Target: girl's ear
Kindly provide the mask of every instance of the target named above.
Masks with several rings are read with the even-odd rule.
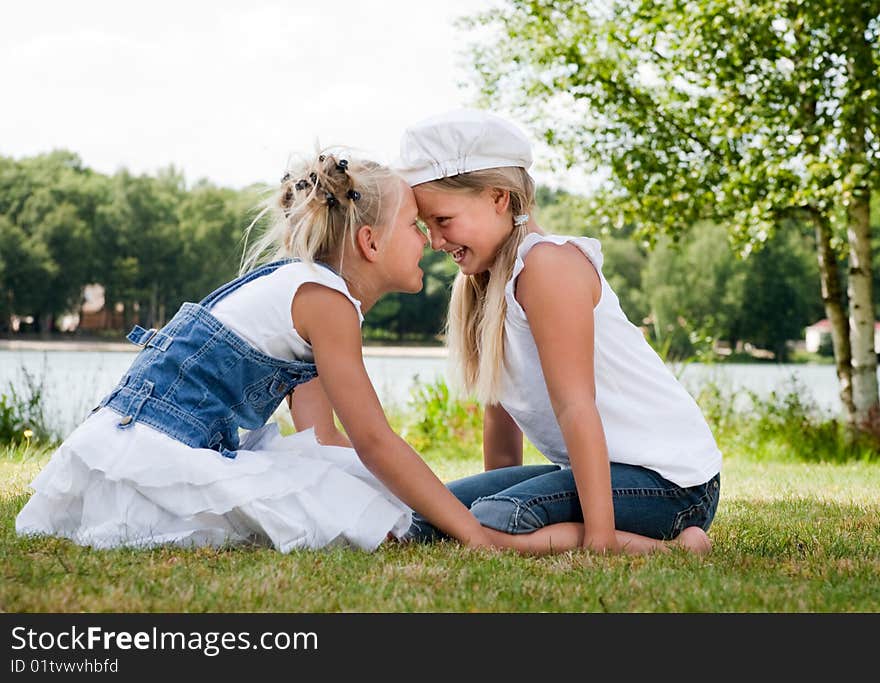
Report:
[[[508,210],[510,203],[510,193],[508,190],[496,189],[491,190],[495,209],[498,215],[504,214]]]
[[[355,236],[355,240],[357,247],[363,258],[369,262],[375,262],[379,255],[378,235],[371,225],[363,225],[357,229]]]

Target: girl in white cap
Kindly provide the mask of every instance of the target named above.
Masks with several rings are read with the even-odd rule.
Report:
[[[603,257],[598,239],[544,234],[533,217],[534,183],[528,172],[532,159],[530,141],[515,125],[488,112],[458,109],[413,125],[403,135],[397,169],[413,187],[421,218],[427,223],[433,248],[446,251],[459,267],[449,306],[447,336],[451,365],[460,386],[485,404],[483,446],[485,472],[450,483],[449,487],[486,527],[514,535],[498,534],[496,542],[539,553],[583,547],[600,552],[648,553],[675,545],[703,554],[712,548],[707,533],[718,506],[722,455],[698,406],[622,311],[617,297],[602,273]],[[523,434],[550,461],[549,465],[522,466]],[[417,514],[409,536],[422,541],[438,537],[435,527]]]

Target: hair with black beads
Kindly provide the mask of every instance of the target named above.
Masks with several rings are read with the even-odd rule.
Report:
[[[373,161],[357,158],[340,148],[330,148],[321,151],[310,160],[291,165],[284,173],[276,190],[248,229],[248,234],[260,218],[268,212],[273,216],[269,227],[247,251],[242,261],[241,272],[246,272],[260,263],[285,258],[298,258],[308,262],[320,261],[341,269],[341,259],[345,240],[354,241],[357,230],[364,225],[379,227],[389,224],[400,206],[402,184],[399,176],[389,168]]]

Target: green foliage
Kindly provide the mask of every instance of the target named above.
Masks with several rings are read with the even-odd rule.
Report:
[[[32,442],[48,441],[52,436],[47,426],[43,408],[43,385],[37,378],[22,368],[24,392],[20,393],[11,382],[4,391],[0,393],[0,445],[30,444]]]
[[[850,253],[848,312],[853,324],[852,363],[866,367],[870,360],[870,325],[861,319],[876,306],[865,280],[871,275],[870,198],[880,183],[880,9],[875,0],[821,0],[792,2],[779,0],[615,0],[605,3],[576,0],[507,0],[464,23],[480,30],[472,48],[473,75],[484,105],[515,114],[555,151],[565,167],[608,176],[594,202],[599,225],[612,229],[634,226],[639,237],[654,244],[664,235],[674,241],[704,220],[724,225],[738,251],[757,252],[777,231],[791,229],[796,219],[822,237],[818,244],[829,308],[839,307],[838,294],[847,289],[833,265]],[[878,404],[877,384],[873,375],[854,374],[852,385],[842,376],[841,387],[859,400],[844,402],[862,418],[863,407]],[[764,342],[783,352],[780,328],[757,330]],[[752,319],[768,320],[767,303],[756,296]],[[730,325],[718,315],[714,327]]]
[[[641,326],[648,323],[651,311],[649,293],[645,286],[644,274],[651,257],[643,245],[628,237],[612,234],[601,237],[603,257],[603,274],[618,297],[622,309],[632,323]]]
[[[592,212],[586,198],[560,189],[554,190],[541,186],[536,189],[536,220],[546,232],[557,234],[586,235],[590,233],[594,226],[592,219]]]
[[[449,387],[443,379],[437,379],[432,382],[426,383],[417,381],[412,391],[409,403],[410,412],[403,435],[419,453],[428,450],[446,449],[450,452],[473,457],[475,453],[479,453],[482,436],[482,410],[479,404],[472,400],[461,399],[451,395]]]
[[[89,170],[70,152],[55,152],[19,160],[0,157],[0,302],[0,332],[8,332],[12,315],[34,318],[33,331],[51,332],[58,315],[78,310],[84,285],[96,282],[104,286],[106,305],[123,304],[125,329],[135,322],[148,327],[164,323],[184,301],[195,301],[237,274],[241,261],[246,227],[253,221],[267,189],[256,185],[239,190],[218,187],[202,179],[188,188],[181,173],[170,167],[152,176],[131,174],[124,169],[109,177]],[[449,289],[457,269],[447,255],[427,249],[421,265],[425,273],[423,290],[416,294],[392,294],[383,298],[368,314],[364,327],[366,338],[434,340],[442,331]],[[256,232],[265,227],[265,218],[255,226]]]
[[[779,362],[787,361],[787,340],[801,338],[805,327],[821,317],[822,310],[817,264],[810,245],[811,238],[800,234],[794,229],[776,234],[766,242],[761,250],[743,259],[727,247],[727,232],[722,225],[702,223],[675,243],[662,237],[648,258],[644,273],[644,288],[651,307],[652,337],[660,346],[667,345],[671,357],[686,357],[697,352],[697,345],[706,338],[727,340],[733,348],[740,342],[749,342],[757,347],[773,350]]]
[[[641,325],[650,314],[650,304],[644,292],[642,277],[648,258],[648,252],[644,245],[633,239],[633,230],[629,228],[610,230],[600,228],[594,200],[559,189],[552,189],[541,185],[536,190],[537,220],[543,231],[554,234],[583,235],[600,239],[603,253],[603,274],[618,296],[623,311],[634,324]]]
[[[792,378],[786,386],[763,397],[752,391],[734,392],[714,382],[703,383],[695,397],[723,453],[733,452],[755,459],[807,463],[813,462],[840,463],[857,461],[880,462],[880,421],[855,435],[847,428],[845,422],[824,412],[810,396],[809,391]],[[456,397],[441,378],[428,383],[418,382],[413,389],[407,410],[395,418],[395,427],[418,452],[450,458],[478,459],[482,442],[482,409],[476,402]],[[706,362],[709,352],[708,346],[697,344],[702,352],[683,358],[665,360],[679,378],[690,362]],[[657,349],[662,358],[669,347]],[[536,463],[543,460],[535,450]],[[526,451],[534,451],[528,443]]]
[[[7,331],[11,315],[35,317],[34,330],[50,331],[53,317],[78,307],[83,285],[93,282],[104,284],[106,301],[124,304],[124,327],[134,323],[150,326],[167,320],[182,302],[196,300],[237,273],[243,246],[243,236],[265,189],[257,186],[232,191],[201,180],[187,189],[181,175],[171,168],[153,176],[136,176],[124,171],[106,177],[84,167],[75,155],[58,152],[17,161],[0,157],[0,323],[0,332]],[[620,299],[623,310],[636,325],[648,325],[658,344],[672,333],[671,357],[691,355],[690,334],[727,336],[727,310],[738,292],[728,277],[735,256],[717,248],[724,239],[720,234],[696,238],[703,252],[690,255],[685,262],[635,239],[638,230],[631,223],[618,228],[602,227],[600,201],[540,185],[537,189],[538,221],[547,232],[600,237],[605,260],[603,272]],[[743,269],[764,268],[755,278],[758,295],[741,304],[753,307],[763,298],[767,305],[755,311],[738,336],[759,346],[774,343],[773,330],[759,329],[789,319],[786,335],[802,336],[793,323],[803,317],[797,302],[817,294],[815,257],[805,257],[812,270],[792,270],[785,261],[806,252],[793,236],[774,250],[775,237],[764,245],[770,255],[752,254]],[[436,341],[443,330],[449,291],[457,270],[446,254],[426,248],[422,263],[425,287],[417,294],[391,294],[383,298],[366,314],[364,338],[385,341]],[[788,294],[774,286],[780,278],[800,289]],[[678,241],[685,250],[696,249],[687,236]],[[680,329],[679,320],[686,320],[686,330]]]
[[[880,430],[877,426],[854,433],[848,429],[844,421],[828,415],[809,396],[809,391],[792,378],[784,390],[771,392],[766,398],[748,390],[737,394],[711,383],[703,386],[696,398],[716,437],[722,452],[733,452],[756,460],[767,461],[842,463],[857,461],[880,462]]]
[[[859,185],[876,186],[878,163],[876,142],[880,118],[880,90],[876,86],[876,70],[880,62],[878,8],[873,2],[803,2],[711,0],[683,3],[673,0],[617,0],[608,5],[578,1],[510,0],[474,18],[469,25],[480,27],[482,39],[472,47],[473,74],[487,104],[517,111],[568,163],[586,170],[610,169],[613,183],[599,209],[609,225],[633,224],[647,236],[682,233],[700,219],[729,219],[733,234],[743,243],[761,244],[776,227],[779,213],[810,205],[837,222]]]
[[[237,272],[248,212],[258,200],[252,188],[241,191],[217,188],[203,180],[187,190],[182,175],[171,167],[151,176],[135,176],[123,170],[109,177],[90,171],[70,152],[55,152],[19,160],[0,158],[0,292],[0,333],[9,329],[10,316],[34,317],[36,331],[51,332],[58,315],[79,309],[83,287],[94,282],[103,284],[108,305],[118,302],[125,308],[125,327],[136,322],[149,327],[165,322],[184,300],[197,300]]]

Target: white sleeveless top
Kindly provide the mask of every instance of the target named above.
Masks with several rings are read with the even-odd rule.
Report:
[[[601,281],[601,299],[594,309],[596,404],[604,429],[610,461],[646,467],[684,488],[704,483],[720,471],[722,456],[699,407],[647,342],[641,331],[626,318],[618,299],[602,273],[602,256],[600,242],[594,238],[530,233],[519,247],[512,277],[506,286],[505,352],[507,363],[502,378],[501,404],[532,443],[549,461],[569,467],[569,458],[562,434],[551,405],[536,346],[524,311],[514,296],[514,282],[523,269],[525,256],[534,245],[545,242],[561,245],[570,242],[578,247],[594,265]]]
[[[216,303],[212,310],[214,316],[257,349],[267,355],[287,360],[314,361],[312,347],[296,332],[291,317],[291,307],[293,299],[300,286],[308,282],[318,283],[342,293],[352,302],[358,314],[359,322],[363,322],[360,302],[351,295],[344,280],[338,275],[325,266],[296,261],[282,266],[267,275],[255,279],[243,285]]]

